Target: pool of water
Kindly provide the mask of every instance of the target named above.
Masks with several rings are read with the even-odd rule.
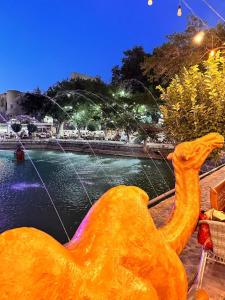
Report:
[[[50,151],[33,151],[28,152],[41,176],[59,212],[69,236],[72,237],[80,223],[91,206],[90,202],[94,202],[106,191],[111,187],[122,184],[131,185],[135,185],[145,190],[151,198],[168,190],[174,186],[174,178],[172,173],[165,161],[131,158],[104,156],[97,156],[85,154],[66,153]],[[13,151],[0,151],[0,231],[2,232],[8,229],[25,226],[38,228],[48,233],[64,244],[67,240],[65,234],[55,212],[48,195],[32,164],[28,159],[28,155],[26,155],[26,161],[22,163],[17,163],[14,159]]]

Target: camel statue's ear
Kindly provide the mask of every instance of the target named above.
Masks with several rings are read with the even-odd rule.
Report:
[[[170,153],[169,154],[167,157],[168,160],[172,160],[173,158],[173,153],[174,152]]]

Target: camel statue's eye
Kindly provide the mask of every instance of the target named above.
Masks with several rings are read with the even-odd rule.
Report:
[[[181,160],[186,161],[188,161],[190,157],[190,155],[188,154],[182,153],[180,156]]]

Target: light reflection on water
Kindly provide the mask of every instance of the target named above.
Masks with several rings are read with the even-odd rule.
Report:
[[[168,189],[152,161],[148,159],[143,159],[101,156],[96,157],[86,154],[65,153],[50,151],[28,151],[42,177],[54,201],[65,226],[70,236],[72,236],[90,207],[90,204],[79,180],[81,180],[93,202],[97,200],[101,195],[111,187],[122,184],[139,186],[147,192],[151,198],[155,197],[154,191],[148,180],[149,177],[158,194],[164,193]],[[14,159],[13,151],[0,151],[0,231],[2,232],[10,228],[25,226],[38,228],[50,234],[60,241],[65,242],[66,238],[58,219],[46,193],[34,169],[28,159],[23,163],[17,164]],[[164,161],[155,161],[155,163],[171,188],[174,186],[174,179],[168,167]],[[75,167],[79,177],[74,172]]]

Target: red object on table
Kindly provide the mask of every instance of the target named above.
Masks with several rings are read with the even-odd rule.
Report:
[[[210,233],[210,229],[208,224],[201,224],[199,225],[198,236],[198,244],[199,242],[203,246],[205,250],[213,250],[213,246]],[[208,219],[206,215],[202,212],[201,212],[199,216],[199,220],[206,220]]]

